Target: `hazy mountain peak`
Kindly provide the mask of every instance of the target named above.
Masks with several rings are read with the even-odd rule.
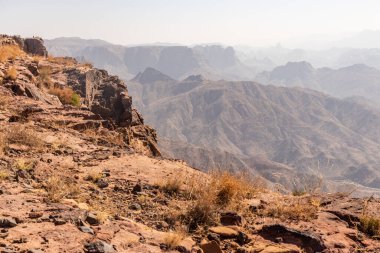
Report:
[[[174,81],[174,79],[151,67],[147,67],[143,72],[139,72],[132,80],[132,81],[136,81],[142,84],[153,83],[157,81]]]
[[[185,82],[201,82],[207,79],[203,77],[205,76],[199,75],[191,75],[189,76],[182,81]]]

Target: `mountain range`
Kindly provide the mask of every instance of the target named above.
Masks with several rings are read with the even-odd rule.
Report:
[[[99,68],[104,68],[115,74],[125,79],[130,79],[138,73],[143,71],[148,67],[152,67],[176,79],[181,79],[193,74],[201,74],[213,80],[224,79],[238,80],[239,79],[252,79],[256,73],[253,69],[243,64],[237,57],[234,48],[217,45],[200,45],[192,47],[177,45],[154,45],[132,46],[128,47],[116,45],[100,40],[86,40],[78,38],[58,38],[51,40],[46,40],[45,44],[50,54],[57,56],[69,56],[74,57],[81,61],[89,61]]]
[[[345,180],[369,187],[380,188],[380,171],[376,168],[380,163],[378,155],[380,151],[380,110],[356,99],[338,99],[316,91],[300,88],[277,87],[269,85],[261,85],[255,82],[211,81],[201,76],[191,76],[181,81],[176,81],[154,69],[149,68],[129,82],[129,89],[134,98],[134,103],[144,114],[147,122],[156,128],[160,136],[169,140],[160,144],[163,150],[185,160],[194,165],[206,168],[228,165],[227,160],[234,166],[227,166],[232,169],[237,165],[253,170],[259,162],[282,164],[282,171],[287,168],[288,179],[298,173],[307,173],[321,175],[327,180]],[[276,173],[265,174],[267,179],[272,179]],[[208,150],[215,155],[206,155]],[[171,145],[174,140],[177,145]],[[178,143],[190,145],[178,145]]]

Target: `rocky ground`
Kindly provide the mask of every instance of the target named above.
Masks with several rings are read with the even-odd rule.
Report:
[[[204,173],[188,166],[183,161],[162,158],[157,147],[155,131],[143,123],[143,118],[132,107],[132,100],[128,95],[126,87],[117,77],[109,76],[105,71],[94,69],[90,65],[78,63],[72,59],[47,57],[39,38],[26,43],[23,39],[4,36],[0,40],[0,49],[10,45],[20,46],[24,51],[9,57],[0,58],[0,252],[191,252],[217,253],[222,252],[283,252],[380,252],[379,227],[380,202],[376,199],[351,198],[348,193],[331,194],[301,193],[296,196],[284,195],[269,190],[257,179],[249,181],[253,185],[247,185],[248,176],[240,177],[227,173]],[[71,89],[81,96],[81,105],[65,104],[59,97],[50,94],[52,87]],[[9,71],[13,68],[17,70],[13,76]]]

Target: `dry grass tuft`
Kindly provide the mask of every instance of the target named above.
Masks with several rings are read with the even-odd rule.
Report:
[[[84,62],[80,64],[82,65],[81,66],[89,68],[93,68],[93,64],[89,62]]]
[[[17,57],[25,54],[26,53],[22,50],[21,50],[19,46],[13,45],[3,45],[5,46],[0,46],[0,62],[5,62],[9,60],[11,60]]]
[[[258,187],[257,180],[245,173],[236,174],[226,171],[217,170],[209,173],[208,177],[199,177],[195,180],[192,180],[192,184],[188,190],[191,198],[193,200],[186,213],[184,219],[188,224],[191,231],[200,225],[210,225],[215,223],[219,214],[222,209],[227,209],[231,211],[240,211],[241,207],[241,203],[244,199],[248,199],[254,196],[260,189]]]
[[[38,87],[43,87],[51,89],[52,87],[52,81],[51,77],[52,71],[51,67],[47,66],[43,66],[39,68],[38,84]]]
[[[181,177],[179,176],[171,175],[161,184],[160,185],[161,189],[165,192],[171,195],[179,193],[181,189],[182,182],[180,179]]]
[[[67,198],[74,198],[80,194],[80,189],[78,185],[69,178],[65,178],[61,176],[51,176],[44,182],[43,187],[46,191],[47,195],[46,196],[47,201],[50,202],[60,202],[62,199]]]
[[[84,179],[84,180],[93,182],[94,183],[98,182],[98,181],[104,177],[103,174],[104,173],[98,172],[94,170],[94,171],[89,172],[89,173]]]
[[[5,79],[12,80],[16,80],[17,78],[18,73],[15,67],[12,67],[8,69],[5,74]]]
[[[176,231],[167,233],[164,235],[162,244],[166,245],[166,249],[169,250],[174,250],[178,245],[179,247],[180,242],[185,238],[186,234],[182,232],[179,232]]]
[[[62,104],[69,104],[75,106],[80,106],[80,96],[76,93],[70,88],[66,87],[68,88],[53,88],[49,90],[49,93],[58,97]]]
[[[0,182],[4,181],[8,179],[9,179],[10,175],[10,173],[8,171],[4,170],[0,170]]]
[[[18,159],[20,160],[16,160],[16,162],[14,164],[14,168],[17,170],[29,171],[34,169],[37,163],[35,160],[31,161],[26,161],[22,159]]]
[[[309,221],[317,218],[318,213],[320,204],[320,199],[313,197],[294,197],[292,198],[286,198],[278,201],[269,205],[259,213],[263,216],[266,216],[276,218],[283,220],[293,220],[300,221],[298,220]]]
[[[378,217],[367,215],[362,215],[360,218],[360,230],[370,236],[376,236],[376,237],[380,236],[380,220]]]
[[[40,137],[38,133],[31,129],[19,126],[12,126],[6,133],[5,131],[4,140],[6,145],[11,144],[15,144],[24,145],[35,149],[39,149],[43,147],[44,143],[44,142]]]
[[[380,218],[377,217],[373,215],[369,214],[368,209],[370,202],[373,198],[373,196],[370,197],[364,201],[363,207],[362,214],[360,218],[360,224],[359,228],[362,232],[367,234],[370,236],[375,237],[379,237],[380,235]]]
[[[56,57],[48,56],[47,59],[50,63],[61,64],[59,65],[64,65],[68,66],[69,65],[73,65],[77,63],[77,62],[74,58],[70,57]]]

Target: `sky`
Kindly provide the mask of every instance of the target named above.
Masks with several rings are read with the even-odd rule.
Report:
[[[231,45],[270,46],[278,43],[291,44],[306,42],[311,38],[316,41],[328,41],[342,38],[363,30],[380,30],[380,0],[219,0],[41,0],[0,0],[0,34],[15,34],[23,36],[39,36],[49,39],[60,37],[74,37],[102,39],[117,44],[125,45],[164,42],[185,44],[186,45],[204,43],[219,43]]]

